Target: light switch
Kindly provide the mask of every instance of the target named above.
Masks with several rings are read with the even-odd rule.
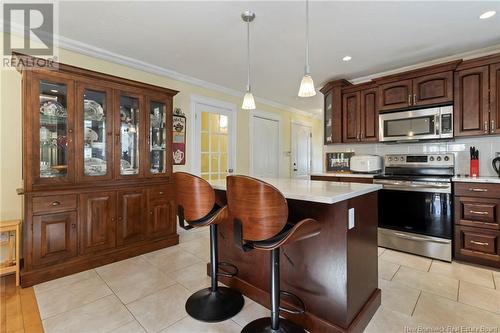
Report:
[[[355,227],[355,210],[354,208],[350,208],[348,211],[348,229],[351,229]]]

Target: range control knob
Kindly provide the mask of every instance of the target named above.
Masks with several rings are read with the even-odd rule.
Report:
[[[437,161],[441,161],[441,156],[438,156],[437,159]]]
[[[449,159],[449,156],[445,156],[444,159],[445,161],[449,161],[450,157]]]
[[[429,159],[430,161],[434,161],[434,157],[432,155]]]
[[[404,157],[400,157],[400,161],[404,161]]]
[[[392,157],[388,157],[388,161],[392,161]]]

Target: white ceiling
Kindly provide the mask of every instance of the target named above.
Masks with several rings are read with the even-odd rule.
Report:
[[[240,1],[168,2],[60,2],[60,32],[61,36],[196,78],[243,92],[246,84],[246,29],[239,16],[243,10],[250,9],[257,14],[251,28],[252,86],[254,95],[302,110],[316,112],[322,108],[322,94],[306,99],[297,97],[298,86],[304,70],[304,24],[305,6],[303,1],[264,1],[244,2]],[[333,78],[355,78],[473,50],[500,44],[500,1],[440,2],[423,1],[417,2],[353,2],[311,1],[310,6],[310,46],[312,75],[318,87]],[[499,14],[487,20],[479,20],[478,16],[485,11],[494,9]],[[353,56],[353,61],[346,63],[340,60],[345,55]]]

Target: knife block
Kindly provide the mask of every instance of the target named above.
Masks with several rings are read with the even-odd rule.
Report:
[[[470,160],[470,176],[473,177],[478,177],[479,175],[479,160]]]

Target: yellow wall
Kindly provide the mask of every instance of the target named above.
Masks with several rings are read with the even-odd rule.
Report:
[[[15,189],[22,186],[22,157],[21,90],[21,76],[18,72],[11,70],[1,70],[0,121],[0,184],[1,188],[0,197],[0,220],[18,218],[22,217],[22,198],[16,195]],[[169,88],[181,91],[174,97],[174,107],[180,107],[185,114],[190,125],[190,110],[191,94],[199,95],[235,104],[238,108],[237,129],[236,173],[245,174],[249,172],[249,112],[239,109],[241,98],[232,96],[165,77],[127,67],[122,65],[72,52],[64,49],[59,49],[59,56],[60,62],[88,69]],[[291,121],[295,120],[312,124],[313,130],[313,164],[315,170],[321,170],[322,158],[322,128],[320,120],[302,116],[269,106],[257,103],[257,110],[279,114],[283,121],[283,151],[281,155],[281,173],[285,178],[290,176],[290,158],[285,156],[285,152],[290,151],[290,141]],[[190,136],[191,126],[187,126],[187,163],[185,167],[176,167],[175,170],[190,170],[191,165]],[[2,46],[4,40],[0,40]]]

